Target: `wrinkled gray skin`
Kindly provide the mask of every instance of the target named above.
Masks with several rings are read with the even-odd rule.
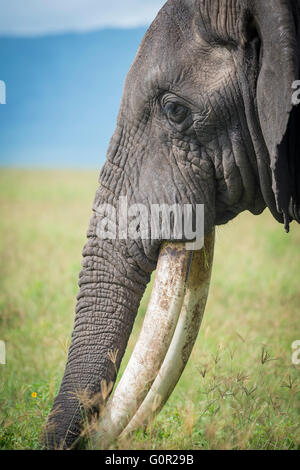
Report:
[[[99,205],[109,203],[116,206],[120,196],[127,196],[129,203],[205,204],[205,230],[208,234],[215,225],[224,224],[246,209],[259,215],[267,205],[279,223],[285,221],[278,200],[284,192],[276,183],[276,173],[272,174],[272,158],[277,162],[280,156],[275,152],[286,130],[291,106],[289,102],[291,81],[296,78],[295,51],[279,37],[279,22],[286,34],[295,34],[293,20],[296,10],[291,11],[290,3],[280,0],[262,2],[230,0],[170,0],[163,8],[145,36],[127,78],[115,132],[111,140],[106,162],[101,172],[99,189],[96,194],[93,214],[88,232],[88,240],[84,248],[74,329],[65,374],[48,423],[46,442],[46,448],[68,448],[76,445],[80,433],[83,410],[73,392],[88,389],[92,396],[99,390],[101,380],[115,381],[115,368],[108,356],[109,351],[118,349],[117,368],[124,353],[140,301],[151,273],[155,269],[161,240],[131,241],[102,241],[97,237],[96,228],[99,217],[96,210]],[[271,50],[282,57],[286,62],[267,86],[265,80],[272,57]],[[276,110],[272,102],[275,91],[286,100],[281,102],[276,94]],[[258,30],[263,38],[266,49],[262,52]],[[280,81],[284,89],[273,91]],[[273,43],[268,46],[268,37]],[[281,115],[287,118],[278,120]]]

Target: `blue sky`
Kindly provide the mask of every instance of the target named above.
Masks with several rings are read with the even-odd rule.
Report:
[[[157,0],[115,0],[111,2],[96,0],[27,0],[23,2],[19,0],[0,1],[0,79],[6,82],[6,105],[0,105],[0,165],[26,167],[67,167],[98,168],[103,164],[108,144],[114,129],[125,77],[144,33],[164,2]]]

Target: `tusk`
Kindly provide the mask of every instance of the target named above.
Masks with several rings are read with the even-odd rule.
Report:
[[[161,368],[147,396],[126,429],[123,431],[122,436],[126,435],[145,424],[160,411],[168,399],[176,385],[186,365],[191,353],[199,331],[208,295],[212,267],[214,248],[215,232],[213,231],[211,235],[205,238],[205,249],[195,252],[193,257],[183,305],[176,329],[171,344]]]
[[[113,395],[108,402],[103,412],[100,423],[94,438],[94,444],[96,448],[107,448],[112,441],[124,430],[145,398],[164,360],[172,339],[183,303],[186,285],[191,263],[193,252],[186,251],[184,243],[165,243],[160,252],[155,279],[147,311],[139,338],[123,375]]]

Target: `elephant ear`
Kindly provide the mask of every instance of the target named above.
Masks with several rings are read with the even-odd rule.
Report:
[[[257,84],[257,106],[261,128],[271,158],[272,185],[278,212],[283,214],[286,230],[289,231],[289,222],[294,219],[300,222],[300,108],[292,98],[294,93],[293,86],[294,82],[300,78],[300,69],[299,65],[300,55],[300,0],[249,0],[248,6],[261,42],[260,69]]]

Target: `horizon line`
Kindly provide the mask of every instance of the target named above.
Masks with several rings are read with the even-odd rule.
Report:
[[[0,32],[0,39],[35,39],[46,38],[50,37],[72,35],[77,36],[96,33],[103,31],[113,31],[115,30],[124,31],[142,29],[146,29],[150,27],[150,23],[146,24],[130,25],[121,25],[117,26],[115,25],[91,28],[59,30],[55,31],[29,33]]]

